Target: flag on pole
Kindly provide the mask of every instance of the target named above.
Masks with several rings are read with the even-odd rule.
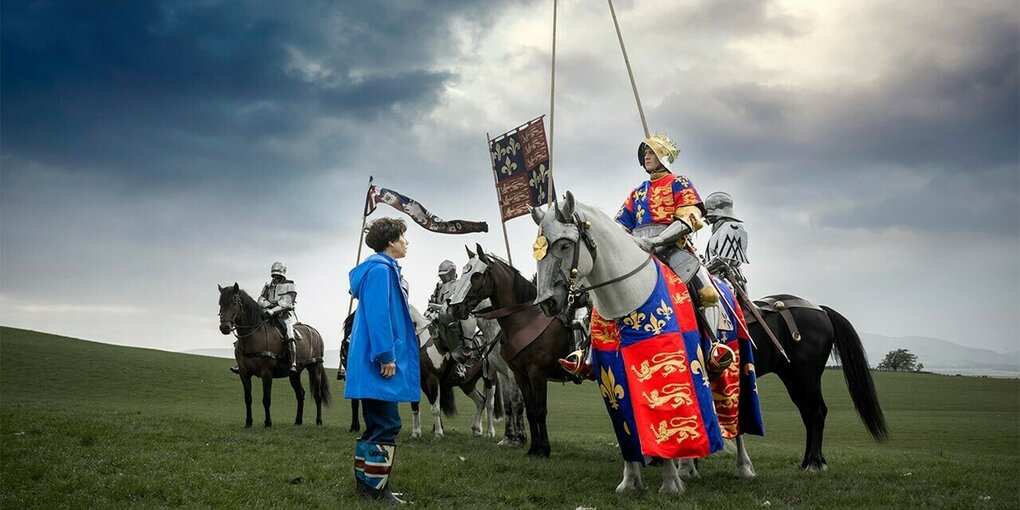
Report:
[[[548,200],[549,195],[555,193],[552,186],[548,146],[543,121],[544,115],[533,120],[490,141],[490,154],[492,159],[502,218],[504,222],[516,217],[529,213],[529,206],[533,207],[545,204]]]
[[[418,202],[404,195],[390,189],[377,187],[373,185],[369,189],[364,215],[368,217],[376,208],[377,204],[384,203],[408,215],[418,224],[424,228],[433,232],[449,234],[462,234],[488,231],[487,223],[459,220],[451,220],[447,221],[433,215]]]

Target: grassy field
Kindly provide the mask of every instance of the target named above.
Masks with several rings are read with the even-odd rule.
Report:
[[[405,428],[398,447],[393,483],[421,508],[787,508],[920,508],[1020,508],[1020,381],[921,374],[875,373],[876,385],[894,439],[884,445],[872,442],[854,412],[840,371],[829,371],[823,380],[829,410],[825,451],[830,471],[813,475],[798,470],[804,439],[799,417],[777,378],[767,375],[759,383],[768,436],[747,441],[759,477],[748,482],[735,478],[733,455],[719,455],[702,462],[702,479],[690,481],[683,497],[661,497],[655,492],[660,480],[657,468],[642,471],[648,491],[618,495],[613,492],[623,468],[608,419],[594,385],[556,385],[551,388],[549,422],[553,453],[549,460],[526,459],[523,448],[496,447],[495,440],[470,437],[471,403],[460,394],[461,415],[448,421],[445,440],[409,440],[410,411],[403,405]],[[351,412],[331,369],[332,392],[337,399],[325,414],[325,426],[314,427],[314,404],[306,407],[305,426],[292,426],[296,403],[285,379],[274,383],[273,429],[261,429],[261,407],[255,412],[256,428],[245,430],[241,385],[227,370],[230,360],[113,346],[2,327],[0,339],[0,508],[122,508],[196,507],[207,508],[364,508],[354,493],[352,457],[355,434],[347,432]]]

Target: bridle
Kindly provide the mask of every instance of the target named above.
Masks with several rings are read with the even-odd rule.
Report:
[[[556,210],[557,220],[572,226],[577,232],[577,240],[572,240],[569,235],[561,238],[574,243],[569,274],[563,274],[561,263],[560,275],[564,277],[568,288],[567,300],[568,306],[572,306],[577,297],[592,290],[621,282],[635,275],[647,265],[652,259],[651,252],[644,261],[632,270],[625,274],[595,285],[583,286],[578,286],[578,267],[582,243],[590,253],[593,266],[597,258],[597,247],[595,241],[590,235],[591,221],[583,221],[578,214],[574,213],[569,224]]]
[[[232,332],[237,339],[240,340],[250,336],[261,329],[270,319],[263,320],[253,327],[251,329],[248,333],[242,335],[237,332],[238,328],[234,321],[235,320],[224,321],[223,316],[223,312],[222,308],[218,314],[221,323],[226,323],[229,327],[229,332]],[[243,319],[245,316],[245,308],[242,304],[240,295],[235,293],[231,298],[231,305],[236,306],[238,310],[238,312],[233,319],[239,318]]]

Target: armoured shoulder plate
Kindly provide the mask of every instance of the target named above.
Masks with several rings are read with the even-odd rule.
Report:
[[[287,282],[282,282],[276,285],[275,294],[276,296],[280,296],[284,294],[296,294],[296,285],[291,281],[285,281]]]
[[[738,263],[749,263],[747,255],[748,236],[742,223],[738,221],[727,221],[714,232],[707,245],[706,254],[707,261],[718,257]]]

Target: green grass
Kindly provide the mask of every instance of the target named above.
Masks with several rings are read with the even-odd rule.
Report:
[[[495,440],[470,437],[471,403],[459,394],[460,416],[447,421],[446,439],[431,440],[429,419],[423,419],[427,440],[409,440],[410,411],[402,405],[405,427],[399,443],[393,483],[421,508],[762,508],[766,500],[771,508],[874,508],[879,507],[1020,508],[1020,380],[891,373],[873,374],[893,438],[886,444],[873,443],[854,412],[840,371],[829,371],[823,382],[829,410],[825,449],[830,471],[813,475],[798,470],[804,439],[799,417],[777,378],[768,375],[759,382],[767,436],[748,440],[758,477],[748,482],[735,478],[733,456],[719,455],[702,462],[702,479],[690,481],[683,497],[662,497],[655,492],[661,478],[656,468],[642,470],[648,491],[619,495],[613,492],[622,472],[622,462],[600,398],[592,384],[551,386],[549,422],[553,453],[548,461],[524,458],[524,448],[497,448]],[[274,383],[273,429],[261,428],[260,384],[256,383],[255,429],[243,429],[244,410],[240,383],[227,369],[232,361],[101,344],[9,328],[0,328],[0,507],[5,508],[222,508],[367,508],[354,495],[352,457],[355,434],[347,432],[351,412],[331,369],[330,378],[336,402],[324,414],[325,426],[316,427],[310,397],[306,402],[305,426],[293,426],[295,406],[292,390],[284,379]]]

